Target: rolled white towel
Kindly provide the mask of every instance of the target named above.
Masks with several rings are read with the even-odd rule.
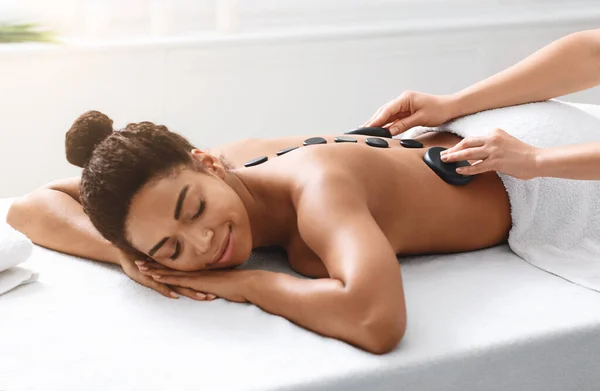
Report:
[[[31,255],[33,248],[32,242],[23,234],[15,230],[6,223],[0,223],[0,294],[7,292],[17,286],[37,280],[37,274],[23,268],[15,266],[27,260]]]

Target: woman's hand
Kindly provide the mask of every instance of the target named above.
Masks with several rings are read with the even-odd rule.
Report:
[[[230,301],[242,303],[248,302],[244,294],[244,288],[247,284],[248,278],[253,272],[249,270],[207,271],[186,272],[169,269],[154,262],[147,262],[140,267],[141,274],[157,283],[167,284],[182,289],[187,289],[194,292],[200,296],[206,295],[207,300],[211,300],[216,297],[223,298]]]
[[[456,117],[456,100],[453,96],[433,95],[410,91],[405,91],[398,97],[379,108],[372,118],[363,125],[367,127],[388,127],[393,136],[402,133],[415,126],[438,126]]]
[[[123,251],[120,251],[120,264],[125,274],[133,280],[144,286],[154,290],[163,295],[170,298],[179,298],[178,293],[196,300],[211,300],[215,298],[204,295],[198,295],[198,292],[188,288],[176,287],[170,287],[164,283],[158,282],[152,278],[142,273],[138,264],[142,264],[151,263],[142,260],[146,258],[143,254],[127,253]]]
[[[458,173],[464,175],[473,175],[491,171],[497,171],[521,179],[531,179],[536,177],[537,166],[536,162],[540,149],[525,143],[510,135],[501,129],[495,129],[490,135],[482,137],[467,137],[453,147],[442,152],[441,157],[444,162],[454,162],[464,160],[477,160],[472,166],[456,168]]]

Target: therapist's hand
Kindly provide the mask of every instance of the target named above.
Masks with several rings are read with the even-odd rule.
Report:
[[[455,162],[465,160],[477,161],[469,167],[461,167],[456,170],[461,175],[473,175],[491,171],[495,171],[525,180],[536,178],[536,162],[540,149],[525,143],[510,135],[501,129],[496,129],[488,135],[481,137],[467,137],[453,147],[442,152],[441,157],[444,162]]]
[[[370,120],[366,122],[363,126],[368,127],[384,127],[389,128],[392,135],[397,135],[415,126],[438,126],[452,119],[456,116],[456,97],[448,95],[433,95],[411,91],[405,91],[398,97],[380,107]]]

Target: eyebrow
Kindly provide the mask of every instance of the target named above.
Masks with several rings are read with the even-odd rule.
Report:
[[[153,256],[158,250],[159,249],[168,241],[169,237],[165,237],[159,241],[156,245],[149,250],[148,254],[149,256]]]
[[[184,199],[189,189],[189,185],[185,185],[180,192],[176,205],[174,215],[174,219],[177,220],[179,219]]]
[[[174,213],[174,220],[178,220],[180,216],[183,203],[186,195],[189,189],[189,185],[185,185],[182,189],[179,194]],[[169,239],[169,237],[165,237],[160,240],[157,244],[150,249],[148,253],[149,256],[153,256]]]

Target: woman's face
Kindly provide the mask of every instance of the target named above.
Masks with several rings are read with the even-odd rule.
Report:
[[[191,168],[183,168],[175,174],[148,183],[133,197],[126,223],[126,234],[133,246],[159,263],[170,268],[185,271],[221,268],[240,265],[248,259],[252,248],[252,236],[247,212],[243,203],[238,194],[223,180],[228,174],[218,159],[210,155],[197,153],[193,156],[206,167],[206,172],[199,172]]]

